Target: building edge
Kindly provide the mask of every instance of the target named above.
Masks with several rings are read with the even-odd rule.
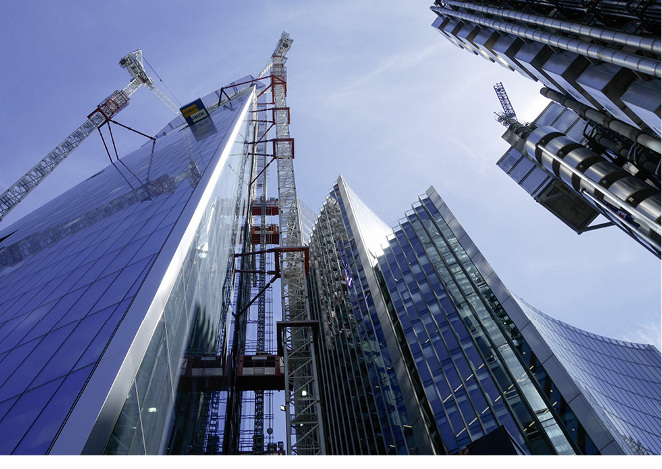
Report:
[[[412,431],[417,442],[421,442],[420,454],[438,454],[438,450],[435,449],[422,413],[422,405],[413,391],[414,387],[399,346],[385,300],[378,282],[374,268],[375,261],[371,259],[370,251],[367,247],[363,232],[355,216],[356,201],[350,196],[347,185],[343,177],[339,176],[336,183],[344,199],[350,202],[353,210],[347,210],[348,221],[352,230],[355,234],[356,245],[362,262],[365,266],[373,266],[373,269],[364,269],[385,338],[387,349],[394,361],[393,366],[399,385],[403,392],[412,391],[410,397],[403,400],[411,421]]]

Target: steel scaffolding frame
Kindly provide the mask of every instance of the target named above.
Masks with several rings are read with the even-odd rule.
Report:
[[[256,353],[267,353],[265,332],[267,316],[266,305],[266,281],[267,257],[263,252],[259,257],[257,284],[259,291],[265,290],[258,300],[256,341]],[[261,155],[257,159],[262,164],[258,164],[261,173],[257,182],[256,193],[261,189],[259,201],[260,209],[260,251],[265,251],[267,242],[266,235],[266,228],[267,173],[265,169],[267,164],[265,142],[257,142],[257,153]],[[252,448],[253,454],[261,454],[265,451],[264,438],[264,418],[265,390],[254,390],[254,396],[255,400],[254,411],[253,440]],[[266,132],[266,122],[258,119],[257,126],[258,136]],[[269,399],[273,395],[267,395]],[[271,408],[270,402],[267,407]]]
[[[279,330],[280,338],[284,342],[283,352],[285,371],[285,401],[286,423],[288,433],[286,437],[287,453],[304,455],[325,454],[313,336],[315,326],[310,324],[310,318],[307,289],[306,254],[303,250],[290,250],[286,248],[301,248],[301,235],[293,165],[294,143],[289,131],[290,116],[286,101],[287,79],[285,65],[285,54],[293,42],[284,31],[269,64],[261,76],[266,75],[265,71],[271,71],[271,89],[274,105],[273,113],[276,129],[276,139],[273,139],[274,155],[277,161],[280,238],[284,250],[280,253],[282,310],[283,328]]]
[[[287,81],[284,56],[292,42],[287,33],[283,33],[269,63],[258,77],[242,84],[265,80],[269,85],[257,95],[252,107],[255,116],[251,142],[244,142],[252,147],[250,153],[254,157],[253,178],[250,184],[250,198],[261,209],[246,223],[243,250],[234,257],[239,258],[240,268],[234,268],[234,274],[239,274],[237,309],[233,315],[235,322],[232,363],[236,369],[239,355],[272,353],[273,316],[270,312],[271,298],[268,292],[273,282],[280,278],[282,320],[277,322],[278,356],[282,356],[283,362],[287,454],[313,455],[325,453],[315,356],[315,341],[318,331],[318,323],[310,319],[307,284],[309,271],[308,248],[301,245],[302,241],[293,165],[294,142],[289,133],[290,113],[286,103]],[[264,420],[273,421],[271,398],[274,392],[268,389],[243,392],[236,388],[236,374],[232,374],[228,383],[229,394],[227,408],[231,408],[226,419],[223,440],[223,453],[260,454],[265,452]],[[267,203],[267,168],[275,160],[277,164],[279,230],[272,236],[267,229],[266,216],[275,216],[274,210]],[[246,333],[248,324],[256,327],[254,341],[249,341]],[[249,309],[257,301],[257,317],[249,319]],[[278,447],[268,444],[267,453],[282,451],[280,443]],[[257,228],[258,218],[260,231],[259,240],[253,238],[253,228]],[[275,270],[271,270],[267,255],[272,253]],[[272,142],[272,154],[267,153],[267,142]],[[276,130],[276,138],[269,138],[273,126]],[[265,99],[266,92],[271,94],[271,103]],[[266,245],[277,243],[278,247],[268,249]],[[270,281],[266,283],[266,274],[274,275]],[[269,110],[273,120],[267,119]],[[248,406],[242,412],[242,403]],[[258,290],[257,294],[250,293],[254,289]]]

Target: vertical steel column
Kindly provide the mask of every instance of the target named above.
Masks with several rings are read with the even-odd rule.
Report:
[[[266,248],[266,207],[267,193],[266,150],[264,141],[260,141],[257,145],[258,160],[262,164],[258,164],[258,168],[262,173],[257,182],[257,192],[261,189],[259,197],[260,213],[260,244],[259,265],[257,277],[257,286],[260,292],[265,289],[266,281],[266,256],[264,252]],[[265,391],[255,389],[253,449],[253,454],[264,454],[264,403]],[[256,336],[257,341],[256,354],[265,353],[266,349],[265,337],[266,319],[266,293],[262,293],[258,299],[257,327]],[[263,135],[267,128],[265,120],[258,113],[257,136]],[[259,109],[256,102],[255,109]]]
[[[284,328],[285,397],[286,401],[287,445],[288,454],[325,454],[324,443],[312,331],[309,326],[296,326]],[[284,32],[272,58],[271,70],[276,134],[274,141],[274,153],[277,160],[280,236],[282,247],[301,247],[301,238],[293,164],[293,143],[289,131],[289,112],[286,102],[286,73],[284,63],[284,55],[292,40]],[[310,320],[308,304],[304,254],[300,251],[286,251],[280,252],[282,306],[283,322]]]

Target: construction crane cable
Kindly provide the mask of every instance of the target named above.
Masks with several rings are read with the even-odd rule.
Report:
[[[174,94],[161,78],[156,71],[147,60],[143,54],[143,57],[142,57],[144,61],[158,78],[159,80],[170,93],[180,107],[181,107],[181,104]]]

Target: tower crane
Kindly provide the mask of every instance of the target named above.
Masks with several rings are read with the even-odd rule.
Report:
[[[510,101],[506,92],[505,88],[502,83],[498,83],[494,85],[494,89],[501,104],[503,111],[502,113],[495,113],[497,117],[497,121],[503,125],[507,127],[511,124],[517,121],[517,117],[514,109]]]
[[[285,31],[278,42],[270,62],[261,75],[271,71],[276,137],[274,141],[274,151],[277,162],[277,171],[281,246],[284,250],[279,262],[282,270],[281,285],[281,298],[282,316],[280,338],[286,345],[283,349],[285,384],[286,425],[288,429],[287,446],[288,454],[310,455],[326,454],[315,356],[314,337],[318,324],[310,320],[305,263],[306,248],[302,248],[298,203],[295,184],[293,163],[294,153],[294,141],[289,132],[289,109],[286,102],[287,80],[285,65],[285,56],[293,41]]]
[[[143,85],[147,87],[174,112],[179,114],[179,109],[164,95],[156,87],[144,68],[141,50],[136,50],[127,55],[120,60],[119,64],[128,71],[132,78],[130,82],[121,90],[116,90],[98,105],[94,111],[87,116],[87,120],[24,175],[7,189],[0,197],[0,221],[20,202],[33,190],[75,149],[95,130],[111,120],[111,118],[128,105],[130,96]]]

